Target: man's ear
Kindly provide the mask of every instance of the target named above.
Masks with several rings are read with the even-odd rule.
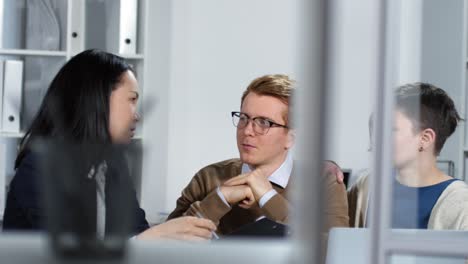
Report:
[[[293,147],[295,142],[296,135],[296,131],[293,129],[289,129],[287,136],[287,142],[285,148],[285,149],[289,149]]]
[[[430,128],[426,128],[420,132],[421,138],[421,147],[422,145],[423,149],[427,149],[431,147],[434,148],[435,148],[436,136],[436,134],[434,130]]]

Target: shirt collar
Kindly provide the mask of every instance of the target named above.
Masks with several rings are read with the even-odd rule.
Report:
[[[286,188],[287,185],[293,168],[293,160],[291,152],[288,152],[287,156],[285,160],[278,169],[275,170],[268,178],[269,181],[278,185],[282,187],[282,188]],[[246,173],[251,172],[251,170],[249,166],[245,163],[242,164],[242,169],[241,173]]]

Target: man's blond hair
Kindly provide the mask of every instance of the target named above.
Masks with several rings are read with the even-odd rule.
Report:
[[[294,88],[295,81],[290,78],[286,75],[282,74],[275,74],[273,75],[265,75],[255,79],[252,81],[244,92],[241,99],[241,107],[244,101],[244,100],[249,93],[254,93],[258,95],[272,96],[278,99],[284,103],[288,106],[287,112],[282,114],[287,126],[289,111],[290,99],[292,95]]]

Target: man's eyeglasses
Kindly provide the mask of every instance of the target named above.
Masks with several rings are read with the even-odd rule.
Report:
[[[288,128],[288,126],[279,124],[267,119],[262,117],[258,117],[250,118],[247,114],[239,112],[231,112],[233,123],[237,128],[241,129],[245,128],[248,124],[250,120],[254,121],[252,126],[255,133],[263,135],[267,133],[271,127],[277,127]]]

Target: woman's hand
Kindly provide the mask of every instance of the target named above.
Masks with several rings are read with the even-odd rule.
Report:
[[[139,234],[136,238],[139,239],[158,239],[156,238],[167,239],[184,240],[193,241],[201,241],[208,240],[212,238],[212,232],[216,230],[216,226],[211,220],[188,216],[173,219],[161,224],[152,227]]]

